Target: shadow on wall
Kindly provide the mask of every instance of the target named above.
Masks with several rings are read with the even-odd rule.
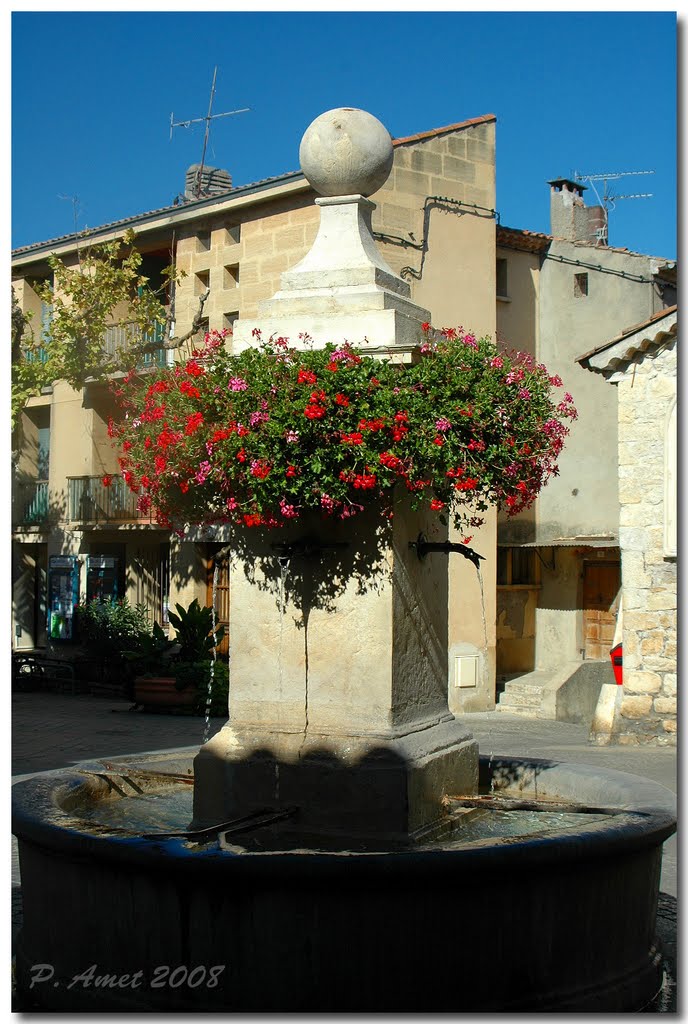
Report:
[[[350,523],[326,522],[317,514],[295,526],[278,531],[267,531],[258,529],[234,528],[229,546],[231,562],[239,561],[247,579],[260,590],[275,594],[277,607],[291,605],[303,612],[305,618],[310,610],[336,611],[336,599],[342,596],[351,578],[357,581],[357,594],[379,591],[389,579],[391,567],[387,555],[392,538],[392,526],[382,521],[372,530],[368,523],[360,530]]]

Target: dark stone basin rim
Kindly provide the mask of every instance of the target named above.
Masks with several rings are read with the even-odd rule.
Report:
[[[156,839],[93,822],[78,823],[78,817],[60,807],[58,796],[82,785],[86,777],[79,769],[92,769],[93,761],[17,783],[13,788],[13,832],[23,840],[51,849],[54,854],[87,859],[95,857],[124,864],[141,864],[161,871],[183,869],[186,874],[217,872],[227,875],[266,875],[327,877],[333,874],[351,876],[373,873],[392,877],[400,871],[405,875],[432,870],[433,875],[456,871],[458,860],[465,869],[490,870],[552,866],[574,861],[603,859],[655,846],[669,838],[676,830],[675,797],[667,788],[626,773],[533,758],[497,757],[481,756],[481,782],[489,770],[536,771],[538,794],[595,805],[595,797],[605,795],[604,803],[633,815],[633,820],[619,821],[615,815],[602,822],[582,823],[580,829],[553,831],[545,836],[489,838],[462,849],[432,848],[372,852],[276,851],[236,853],[214,846],[199,847],[188,840],[177,838]],[[501,795],[532,795],[533,789],[498,788]]]

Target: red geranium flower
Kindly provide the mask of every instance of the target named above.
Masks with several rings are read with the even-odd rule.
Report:
[[[309,370],[300,367],[297,379],[297,383],[301,384],[303,383],[314,384],[317,382],[317,378],[316,374]]]

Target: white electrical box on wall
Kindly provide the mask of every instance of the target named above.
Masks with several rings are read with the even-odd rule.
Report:
[[[465,688],[476,687],[478,682],[478,662],[479,660],[477,656],[460,656],[455,658],[455,686]]]

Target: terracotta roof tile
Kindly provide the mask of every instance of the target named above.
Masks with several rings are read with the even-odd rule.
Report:
[[[528,251],[535,252],[544,251],[550,244],[554,240],[553,236],[523,229],[513,229],[499,225],[497,228],[497,246],[501,245],[507,247],[511,243],[517,241],[521,243],[522,247]]]
[[[595,355],[604,351],[637,334],[644,332],[667,317],[677,314],[678,305],[674,304],[656,312],[640,323],[625,328],[615,337],[581,356],[576,358],[576,362],[581,363]],[[644,342],[652,343],[663,332],[659,331],[653,338],[647,337]],[[632,352],[647,347],[647,345],[631,347],[628,352]],[[669,333],[676,333],[676,328],[672,325]]]
[[[492,114],[487,114],[450,125],[429,130],[424,132],[401,138],[393,139],[393,145],[396,146],[419,141],[469,127],[474,125],[496,121],[496,115]]]

